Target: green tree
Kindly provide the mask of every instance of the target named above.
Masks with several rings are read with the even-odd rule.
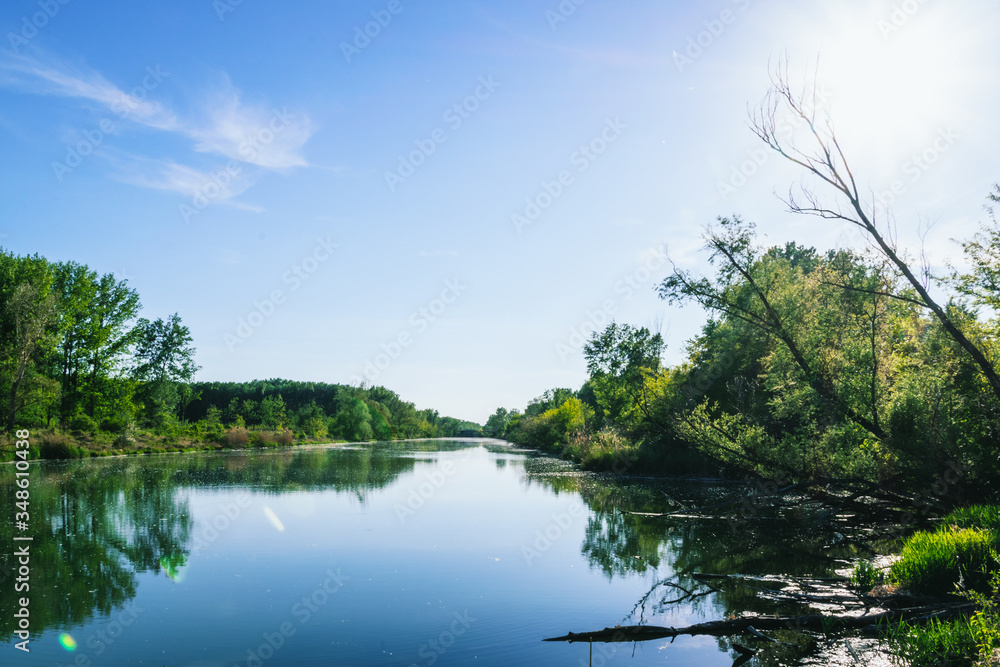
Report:
[[[84,408],[85,402],[82,381],[86,374],[90,357],[87,346],[89,335],[91,306],[97,295],[98,275],[86,266],[73,262],[53,264],[54,292],[58,295],[59,311],[59,344],[52,363],[53,368],[52,375],[58,379],[60,389],[59,412],[63,422]]]
[[[322,438],[326,436],[328,431],[326,416],[321,407],[314,401],[308,405],[300,409],[297,414],[297,420],[299,428],[311,438]]]
[[[483,428],[483,434],[487,437],[502,439],[506,436],[506,432],[511,416],[505,408],[499,407],[494,414],[489,417]]]
[[[612,322],[599,334],[595,332],[584,348],[584,352],[590,377],[589,383],[598,404],[602,419],[626,427],[634,427],[643,414],[648,414],[648,405],[650,398],[647,391],[648,379],[661,370],[661,357],[664,346],[661,334],[651,334],[648,329]]]
[[[126,356],[141,330],[130,326],[141,308],[138,293],[127,285],[127,280],[117,281],[111,273],[98,278],[94,292],[87,309],[87,318],[81,323],[82,333],[82,347],[85,357],[85,368],[80,384],[85,397],[84,403],[87,413],[93,418],[115,417],[115,406],[107,405],[106,397],[113,392],[112,385],[124,375],[124,363]]]
[[[135,341],[132,376],[141,383],[140,393],[145,405],[147,419],[154,423],[159,423],[175,413],[182,399],[181,384],[189,382],[198,369],[194,362],[195,351],[189,329],[181,321],[179,315],[175,313],[166,319],[151,321],[141,318],[137,323],[132,337]],[[192,397],[189,392],[187,398],[189,403]]]
[[[5,314],[13,326],[13,336],[9,345],[2,351],[3,375],[7,388],[6,426],[8,431],[14,430],[19,413],[35,401],[53,400],[55,393],[55,383],[42,375],[37,368],[40,358],[55,346],[51,328],[56,318],[55,300],[52,294],[29,283],[23,283],[16,288],[5,306]]]
[[[279,430],[284,428],[287,423],[286,408],[285,402],[280,394],[267,396],[261,401],[260,408],[261,424],[264,428],[272,430]]]
[[[348,403],[336,416],[338,424],[338,430],[347,441],[354,442],[367,441],[372,439],[373,435],[370,412],[368,407],[360,398],[353,398]]]
[[[929,312],[947,334],[971,359],[988,384],[995,399],[1000,399],[1000,378],[986,343],[963,325],[967,320],[948,303],[941,303],[931,295],[929,268],[913,268],[895,242],[895,224],[890,215],[886,215],[887,225],[876,222],[882,217],[860,188],[829,120],[821,122],[807,92],[799,96],[791,90],[787,68],[780,68],[773,77],[774,85],[751,119],[751,128],[764,143],[832,192],[836,201],[827,203],[804,183],[798,193],[791,191],[785,203],[793,213],[846,223],[854,226],[864,235],[871,245],[896,271],[910,294],[887,292],[886,296],[908,300]],[[990,267],[996,264],[987,252],[978,262],[974,243],[965,249],[976,266],[970,287],[983,286],[982,279],[993,279]],[[805,145],[797,142],[796,135],[787,136],[778,118],[783,111],[804,122],[807,131]],[[989,232],[986,239],[989,246]]]

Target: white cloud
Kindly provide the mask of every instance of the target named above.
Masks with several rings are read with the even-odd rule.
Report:
[[[292,114],[285,108],[254,107],[242,103],[240,92],[226,79],[220,91],[216,93],[207,113],[208,121],[203,126],[189,129],[189,134],[199,142],[194,148],[201,152],[212,152],[268,169],[282,169],[309,165],[300,151],[313,133],[308,118],[300,114]]]
[[[114,166],[117,180],[129,184],[152,189],[175,192],[193,200],[203,198],[210,203],[224,203],[247,211],[260,212],[261,207],[232,201],[255,184],[261,174],[260,169],[253,169],[231,162],[226,166],[207,171],[196,169],[168,160],[139,156],[111,149],[104,149],[99,153]]]
[[[68,64],[47,56],[32,57],[0,52],[0,85],[24,89],[34,94],[77,98],[96,103],[119,116],[140,125],[190,138],[194,141],[193,151],[222,156],[241,163],[269,170],[281,170],[309,165],[301,151],[314,131],[308,117],[300,113],[290,113],[287,109],[245,104],[238,89],[225,76],[215,91],[199,104],[204,110],[200,118],[183,120],[159,102],[148,98],[169,74],[157,66],[147,67],[136,87],[127,93],[90,67]],[[212,171],[198,170],[168,159],[147,158],[103,149],[98,153],[113,163],[119,170],[119,180],[143,187],[173,191],[191,196],[203,193],[207,186],[214,193],[220,171],[233,171],[231,166]],[[260,177],[259,169],[230,179],[213,199],[220,201],[229,200],[243,192]]]
[[[76,67],[49,59],[45,62],[26,56],[4,53],[0,60],[0,83],[23,88],[35,94],[52,95],[85,99],[98,103],[120,116],[141,124],[161,130],[171,131],[180,129],[176,116],[157,102],[145,99],[169,74],[161,70],[159,66],[147,68],[138,84],[128,93],[118,88],[93,69]]]

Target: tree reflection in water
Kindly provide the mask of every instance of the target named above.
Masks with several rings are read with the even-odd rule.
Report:
[[[276,452],[238,452],[227,454],[192,454],[66,462],[32,463],[30,494],[30,529],[18,535],[31,535],[30,592],[15,592],[16,562],[10,548],[0,553],[0,640],[12,640],[16,624],[13,615],[18,597],[30,596],[31,631],[34,635],[49,629],[67,629],[122,608],[136,595],[138,575],[147,571],[178,579],[190,553],[193,523],[185,489],[213,487],[240,488],[255,492],[276,493],[293,490],[328,489],[354,494],[364,503],[369,493],[385,486],[402,474],[413,470],[415,458],[398,455],[398,450],[415,448],[395,443],[354,449],[299,449]],[[14,545],[15,479],[13,465],[0,466],[0,502],[9,516],[0,523],[0,543]],[[442,443],[435,443],[434,451],[442,448]]]

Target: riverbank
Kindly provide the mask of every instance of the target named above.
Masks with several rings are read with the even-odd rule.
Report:
[[[67,433],[40,429],[29,431],[29,459],[72,459],[184,452],[287,447],[305,445],[346,443],[346,440],[334,440],[327,438],[310,438],[302,434],[296,434],[289,430],[275,431],[236,429],[205,433],[186,433],[160,434],[139,431],[127,437],[100,431],[94,433],[72,432]],[[16,438],[9,434],[2,434],[0,438],[0,463],[14,460]]]

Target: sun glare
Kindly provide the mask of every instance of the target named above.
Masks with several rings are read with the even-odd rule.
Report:
[[[908,8],[917,7],[909,14],[900,9],[880,16],[841,18],[829,15],[830,37],[819,47],[818,80],[828,95],[825,105],[840,139],[854,150],[872,151],[875,159],[894,160],[933,141],[938,134],[949,129],[959,133],[964,113],[963,104],[973,91],[973,66],[964,47],[972,41],[934,8],[914,2]]]

